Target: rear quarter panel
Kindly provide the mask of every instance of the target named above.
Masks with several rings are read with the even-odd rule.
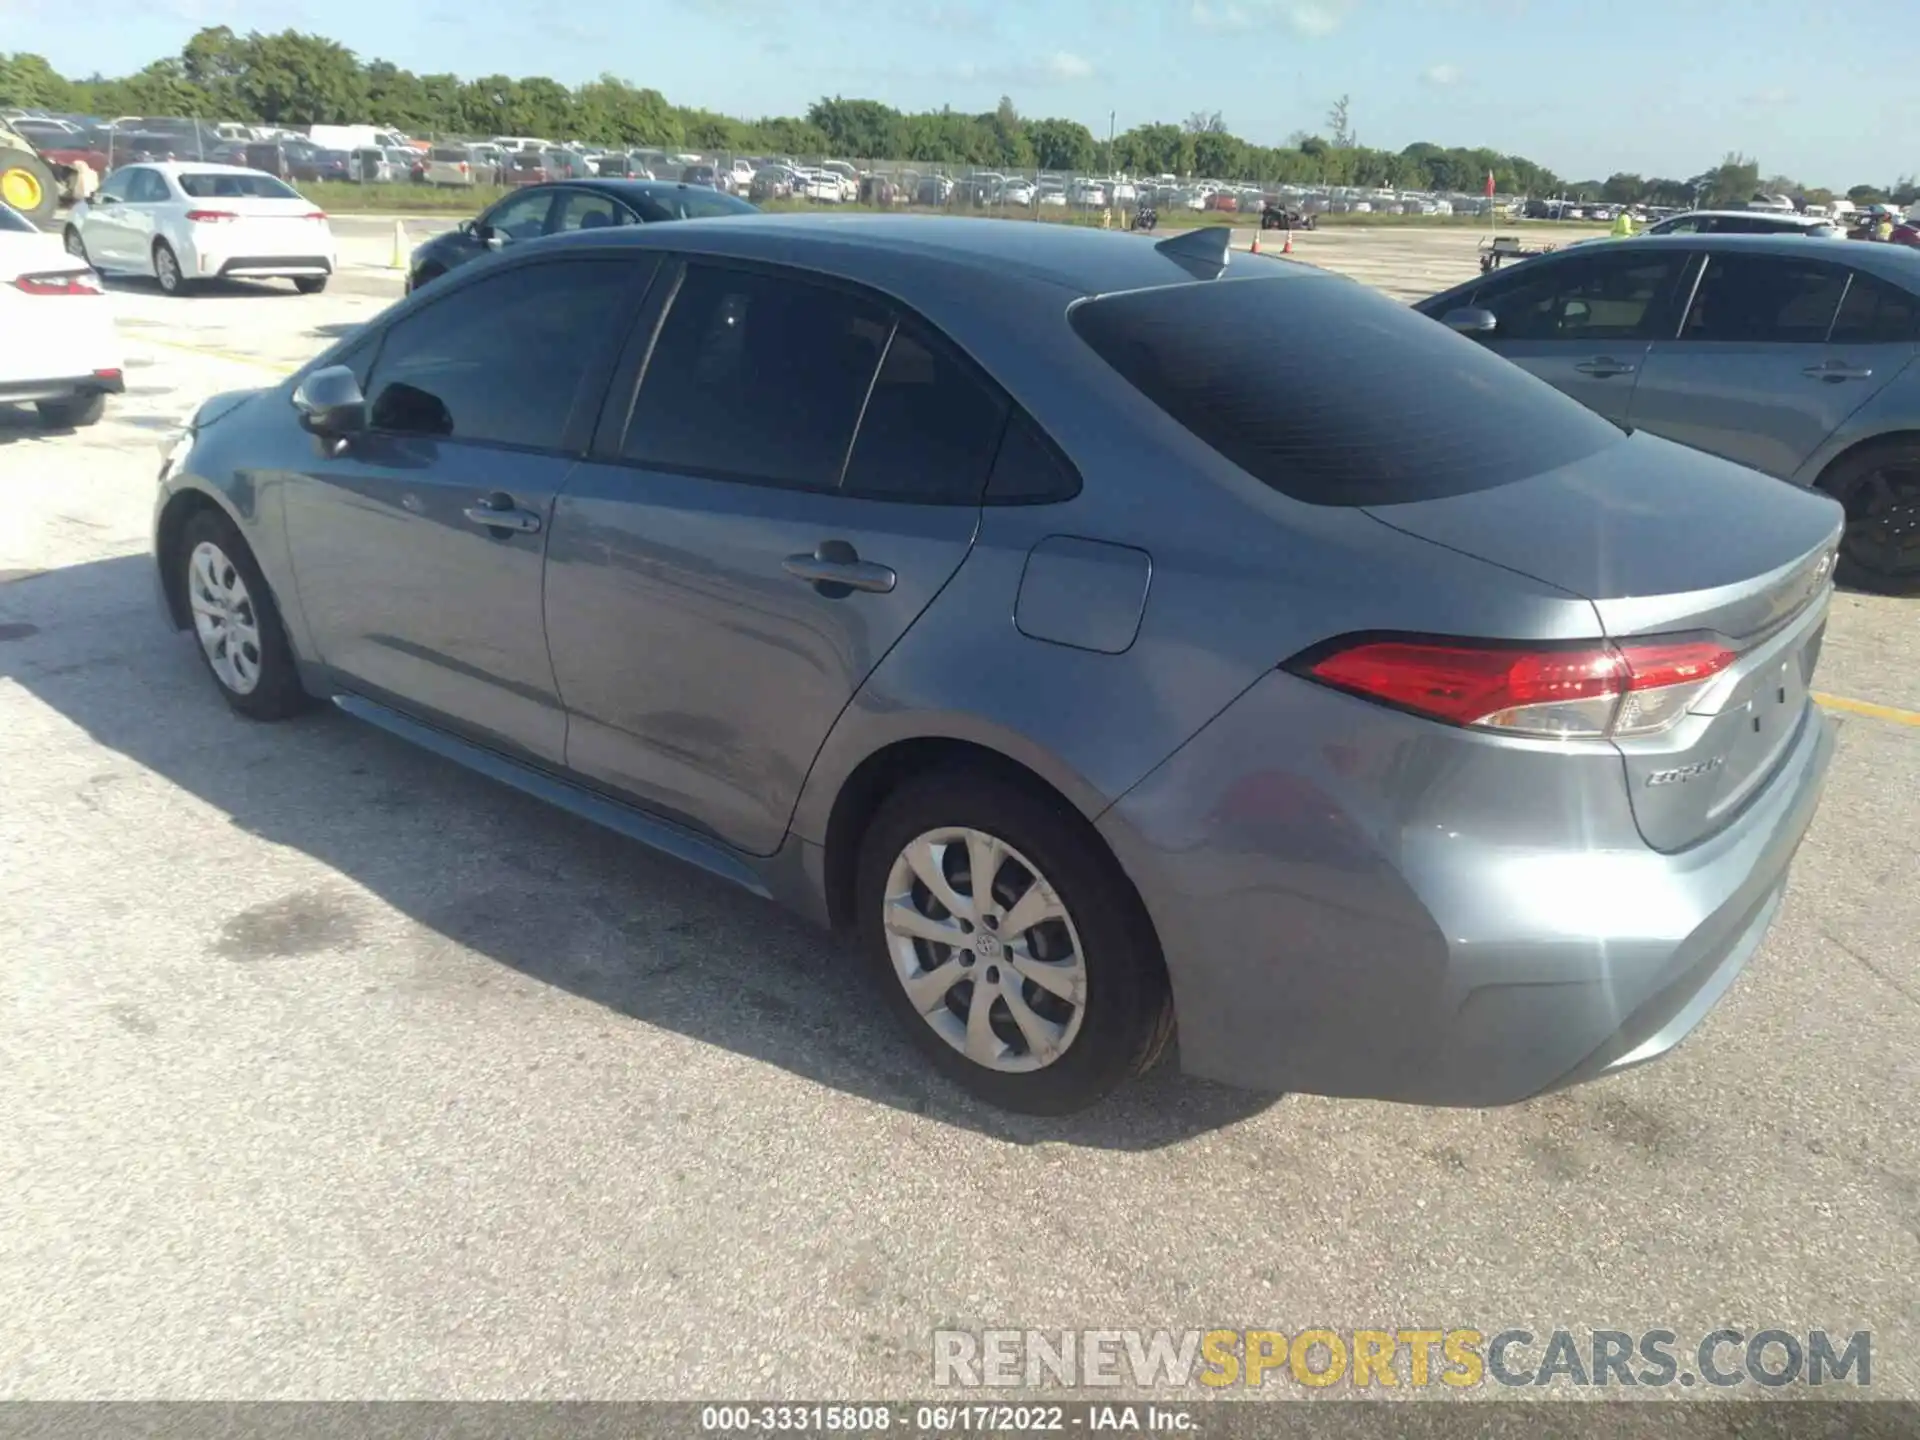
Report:
[[[1920,442],[1920,345],[1907,345],[1899,373],[1829,435],[1788,479],[1800,486],[1813,486],[1836,460],[1859,445],[1898,435]]]

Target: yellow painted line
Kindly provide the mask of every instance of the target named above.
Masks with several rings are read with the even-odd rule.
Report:
[[[129,326],[134,341],[193,355],[246,365],[283,375],[290,374],[298,367],[242,354],[238,352],[165,340],[142,333],[135,327]]]
[[[1911,726],[1920,726],[1920,712],[1814,691],[1813,698],[1824,707],[1870,718]]]

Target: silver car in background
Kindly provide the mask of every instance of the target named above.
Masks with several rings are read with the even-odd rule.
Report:
[[[1425,300],[1415,308],[1474,338],[1619,425],[1672,439],[1834,496],[1845,506],[1848,522],[1839,565],[1842,582],[1894,594],[1920,594],[1920,349],[1920,253],[1904,247],[1847,242],[1810,244],[1798,235],[1679,235],[1602,242],[1524,261]],[[1746,516],[1729,513],[1722,526],[1744,525]]]
[[[880,216],[741,216],[555,235],[465,266],[389,309],[277,387],[215,397],[171,450],[156,496],[155,551],[167,608],[234,711],[272,721],[321,701],[851,934],[884,1006],[933,1065],[994,1105],[1051,1113],[1087,1105],[1177,1041],[1186,1071],[1243,1086],[1454,1105],[1503,1105],[1656,1058],[1697,1024],[1761,944],[1823,784],[1832,732],[1811,698],[1842,518],[1834,501],[1648,435],[1630,436],[1479,347],[1361,285],[1295,264],[1231,261],[1222,229],[1153,242],[1075,227]]]

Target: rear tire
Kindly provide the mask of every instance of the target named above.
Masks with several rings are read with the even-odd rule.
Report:
[[[43,423],[52,429],[73,429],[94,425],[104,416],[105,394],[96,392],[85,395],[36,402],[36,409]]]
[[[1173,1016],[1160,951],[1145,909],[1096,831],[1065,804],[991,770],[977,767],[934,772],[906,782],[883,802],[863,837],[856,879],[859,943],[875,984],[907,1035],[937,1069],[979,1098],[1006,1110],[1043,1115],[1066,1114],[1092,1105],[1128,1077],[1151,1068],[1171,1037]],[[974,897],[973,846],[983,839],[995,847],[995,874],[981,902]],[[931,868],[949,905],[922,879]]]
[[[1819,487],[1847,508],[1847,525],[1841,542],[1836,578],[1841,584],[1876,593],[1900,596],[1920,595],[1920,439],[1904,439],[1865,447],[1837,461],[1820,480]]]
[[[295,277],[294,282],[297,292],[303,295],[319,294],[326,289],[328,282],[328,277]]]
[[[154,242],[153,257],[155,276],[161,291],[170,296],[179,296],[186,292],[188,283],[177,256],[168,242],[163,239]]]
[[[183,526],[169,563],[183,596],[200,654],[223,699],[236,713],[257,721],[276,721],[292,717],[316,704],[300,683],[297,666],[270,588],[237,527],[221,512],[204,508]]]

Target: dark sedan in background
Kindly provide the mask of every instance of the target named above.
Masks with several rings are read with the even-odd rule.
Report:
[[[1620,425],[1666,437],[1832,495],[1847,508],[1848,523],[1841,558],[1843,582],[1887,593],[1920,595],[1920,253],[1900,246],[1813,242],[1796,235],[1679,234],[1594,244],[1525,261],[1437,295],[1414,307],[1477,340]]]
[[[434,237],[415,249],[410,260],[406,285],[409,292],[468,262],[513,243],[574,230],[637,225],[672,220],[760,213],[752,203],[704,186],[665,181],[587,180],[528,185],[450,232]]]

